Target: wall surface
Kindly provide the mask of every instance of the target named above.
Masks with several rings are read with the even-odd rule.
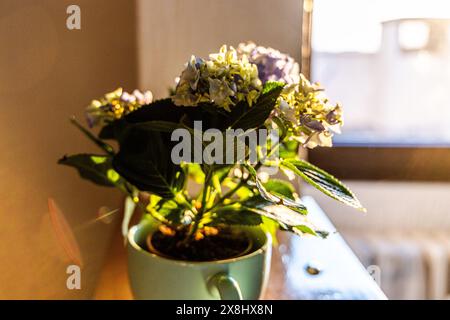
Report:
[[[309,186],[304,188],[303,193],[313,195],[320,205],[335,224],[339,232],[365,233],[369,231],[381,233],[388,232],[411,231],[450,232],[450,183],[444,183],[367,181],[345,181],[367,209],[367,213],[360,212],[337,202],[325,196],[315,189]]]
[[[150,89],[159,97],[166,95],[170,86],[174,86],[174,80],[181,72],[192,54],[207,58],[208,53],[217,52],[223,43],[235,46],[241,42],[251,40],[261,45],[273,47],[283,52],[290,53],[298,62],[300,58],[302,4],[302,0],[281,0],[277,1],[263,0],[149,0],[138,0],[138,42],[139,82],[140,86]]]
[[[217,0],[213,1],[145,0],[132,1],[128,0],[79,0],[75,2],[60,0],[1,0],[0,5],[0,109],[0,195],[2,199],[0,206],[0,298],[85,298],[91,296],[112,229],[119,220],[117,215],[111,225],[95,221],[100,207],[105,206],[112,209],[120,207],[120,195],[81,180],[73,169],[56,166],[56,160],[66,153],[98,151],[68,123],[68,117],[73,114],[81,118],[83,109],[92,99],[119,86],[131,90],[138,84],[141,89],[151,89],[158,97],[165,96],[191,54],[204,56],[219,49],[222,44],[237,45],[240,41],[253,40],[260,44],[275,47],[299,59],[301,38],[301,1],[295,0],[272,1],[264,0]],[[73,263],[82,263],[82,291],[66,289],[66,267]],[[67,7],[75,3],[81,7],[81,30],[66,29]],[[49,197],[59,208],[53,207],[53,215],[49,214]],[[136,28],[136,12],[139,23]],[[75,235],[72,240],[69,230]]]
[[[110,225],[95,221],[99,207],[120,208],[120,196],[116,192],[95,186],[80,179],[73,169],[56,165],[56,160],[66,153],[98,152],[67,120],[72,113],[83,119],[82,110],[92,99],[121,85],[132,90],[136,84],[135,35],[135,10],[134,1],[120,0],[79,0],[75,1],[55,0],[1,0],[0,8],[0,198],[0,298],[85,298],[90,296],[95,286],[96,277],[109,242],[109,236],[118,216]],[[82,262],[81,279],[82,289],[70,291],[66,289],[67,265]],[[66,8],[75,2],[81,9],[81,30],[67,30],[66,25]],[[61,215],[49,216],[48,201],[50,196],[60,208]],[[61,229],[63,219],[67,220],[68,228],[73,230],[74,239],[69,238],[67,229]],[[76,243],[80,249],[80,255],[76,251]]]

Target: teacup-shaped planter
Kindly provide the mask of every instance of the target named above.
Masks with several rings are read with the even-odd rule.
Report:
[[[270,175],[281,170],[290,178],[299,177],[328,196],[360,210],[366,211],[353,193],[335,177],[301,158],[300,148],[331,147],[333,134],[342,124],[342,109],[340,104],[332,104],[318,84],[312,83],[303,76],[293,58],[274,49],[261,47],[253,43],[240,43],[237,49],[225,45],[205,58],[191,56],[180,76],[177,85],[168,97],[154,101],[151,91],[127,93],[120,88],[93,100],[86,110],[88,125],[100,130],[90,131],[73,118],[72,123],[103,152],[99,154],[81,153],[62,157],[57,163],[76,168],[81,177],[99,185],[118,188],[127,195],[124,216],[126,226],[135,206],[142,209],[144,221],[130,230],[128,240],[129,272],[135,299],[256,299],[260,297],[268,278],[271,249],[271,237],[257,227],[237,227],[262,224],[264,216],[285,231],[326,237],[327,232],[315,228],[305,217],[308,211],[295,192],[297,188],[288,180],[272,179]],[[146,217],[161,221],[161,226],[148,221]],[[282,63],[283,73],[276,65]],[[266,165],[276,170],[265,170]]]
[[[131,286],[133,294],[136,299],[194,299],[198,300],[221,299],[229,300],[248,299],[259,299],[263,293],[269,276],[272,244],[270,235],[258,227],[246,227],[242,226],[236,227],[249,238],[251,246],[244,254],[237,257],[223,260],[198,262],[177,260],[158,254],[152,253],[146,249],[149,236],[158,230],[156,225],[144,219],[141,223],[131,228],[128,235],[128,267]]]

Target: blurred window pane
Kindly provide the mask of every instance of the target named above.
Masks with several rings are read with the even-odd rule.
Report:
[[[450,0],[314,0],[312,34],[312,79],[321,83],[327,91],[330,98],[343,104],[345,112],[345,123],[343,134],[336,137],[336,143],[427,144],[445,145],[450,143]]]

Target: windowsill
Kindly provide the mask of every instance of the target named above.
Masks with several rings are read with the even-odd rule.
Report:
[[[280,299],[317,299],[332,292],[342,299],[385,299],[385,296],[338,233],[332,233],[326,241],[320,238],[308,237],[302,238],[282,231],[278,237],[279,243],[273,249],[271,268],[269,282],[263,298],[271,300]],[[126,300],[133,299],[128,280],[126,250],[123,244],[121,235],[118,231],[108,255],[97,286],[94,298],[100,300],[111,299]],[[311,197],[305,197],[303,201],[310,211],[309,216],[314,224],[330,231],[336,230],[325,214]],[[324,268],[324,272],[319,275],[313,276],[307,273],[304,267],[313,261],[320,263]]]

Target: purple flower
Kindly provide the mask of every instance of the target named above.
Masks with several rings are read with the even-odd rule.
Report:
[[[239,43],[237,50],[239,56],[246,56],[250,63],[256,64],[257,66],[259,77],[263,83],[270,81],[280,81],[289,84],[298,83],[300,79],[300,70],[299,66],[292,57],[279,51],[269,47],[269,48],[258,46],[252,42],[248,42],[246,43]]]

